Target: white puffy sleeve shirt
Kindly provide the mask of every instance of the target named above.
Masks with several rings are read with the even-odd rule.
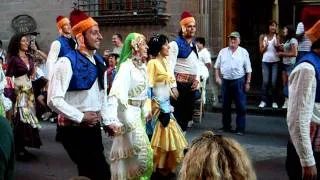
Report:
[[[87,90],[75,91],[67,91],[72,77],[73,73],[70,60],[66,57],[62,57],[56,62],[54,71],[52,73],[52,78],[49,82],[48,95],[48,104],[51,109],[58,113],[60,113],[67,118],[76,122],[81,123],[85,112],[90,111],[94,111],[96,112],[101,111],[105,111],[108,109],[102,108],[102,104],[104,99],[104,91],[99,89],[98,78],[95,81],[91,88]],[[93,56],[86,56],[91,62],[95,64]],[[101,112],[103,114],[107,113]]]
[[[48,78],[50,81],[52,74],[52,70],[53,72],[55,62],[58,60],[58,56],[60,52],[61,45],[59,41],[58,40],[54,40],[56,41],[53,41],[51,45],[50,50],[47,57],[46,66],[48,74]]]
[[[179,49],[178,44],[174,41],[173,41],[169,43],[170,48],[169,51],[169,56],[168,58],[170,67],[173,74],[175,73],[173,72],[179,73],[183,73],[187,74],[196,75],[196,78],[199,82],[200,78],[200,67],[198,57],[197,55],[193,50],[187,58],[176,58],[178,57]],[[192,46],[192,44],[189,45]]]
[[[315,164],[310,136],[310,123],[313,122],[320,125],[320,103],[315,103],[316,85],[315,71],[313,66],[310,64],[305,62],[298,65],[292,72],[289,78],[289,99],[287,115],[287,122],[291,138],[297,152],[299,156],[302,167],[311,166]]]

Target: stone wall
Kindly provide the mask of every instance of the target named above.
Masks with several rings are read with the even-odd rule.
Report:
[[[112,33],[119,33],[124,36],[131,32],[139,32],[146,35],[148,37],[154,33],[163,33],[168,35],[171,40],[177,35],[180,28],[179,22],[181,13],[185,10],[190,11],[196,18],[198,22],[197,32],[197,36],[203,36],[207,38],[209,49],[215,54],[217,54],[222,45],[223,21],[223,0],[218,0],[214,1],[210,0],[168,0],[167,9],[167,13],[172,14],[166,26],[161,26],[150,25],[128,26],[124,25],[118,26],[102,26],[101,29],[104,39],[102,44],[101,51],[104,49],[112,49],[111,39]],[[15,16],[25,14],[31,16],[36,21],[37,25],[36,31],[40,33],[37,39],[41,49],[48,51],[51,43],[58,35],[55,22],[57,15],[63,15],[68,16],[73,6],[73,0],[1,0],[0,13],[0,22],[1,26],[0,31],[0,38],[4,43],[4,48],[8,45],[10,38],[14,33],[14,31],[11,26],[11,22]]]
[[[67,16],[72,9],[73,5],[71,0],[1,0],[0,13],[0,22],[1,26],[0,31],[0,38],[4,43],[4,47],[8,47],[7,46],[11,37],[15,33],[11,26],[11,22],[13,18],[19,15],[25,14],[31,16],[36,21],[37,27],[36,31],[40,33],[40,36],[38,36],[37,40],[40,46],[40,48],[46,51],[49,49],[51,43],[57,36],[56,23],[55,23],[57,15],[63,15]]]

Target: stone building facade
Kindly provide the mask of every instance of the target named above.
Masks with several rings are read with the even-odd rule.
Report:
[[[171,40],[177,35],[180,29],[179,23],[180,15],[184,10],[190,11],[195,17],[197,21],[197,35],[207,37],[208,45],[214,54],[222,47],[223,15],[224,0],[187,0],[166,0],[165,13],[168,14],[168,20],[163,24],[156,25],[150,24],[142,24],[136,25],[132,24],[128,25],[124,24],[105,24],[101,25],[101,31],[104,38],[101,49],[109,49],[112,47],[111,42],[111,37],[113,33],[119,33],[124,36],[130,32],[139,32],[146,35],[148,37],[154,33],[162,33],[167,34]],[[57,15],[63,15],[68,16],[75,4],[85,0],[33,0],[2,0],[0,8],[0,22],[1,26],[0,31],[0,38],[4,43],[5,48],[8,45],[10,38],[15,32],[12,26],[13,19],[21,15],[27,15],[35,20],[36,26],[35,31],[40,33],[37,39],[40,46],[43,50],[48,51],[51,43],[56,37],[57,33],[55,21]],[[101,0],[88,0],[86,2],[101,3]],[[25,20],[22,20],[18,23],[23,24]]]

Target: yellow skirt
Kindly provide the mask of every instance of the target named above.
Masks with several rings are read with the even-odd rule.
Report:
[[[154,151],[154,170],[161,169],[168,172],[175,172],[177,166],[182,162],[184,155],[184,151],[187,147],[187,141],[184,136],[180,127],[174,119],[171,119],[167,127],[165,129],[159,121],[156,124],[151,142],[151,146]]]

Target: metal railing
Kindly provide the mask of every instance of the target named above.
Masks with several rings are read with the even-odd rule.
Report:
[[[76,7],[86,12],[91,16],[98,20],[100,24],[130,24],[135,23],[135,24],[139,23],[162,24],[166,22],[170,16],[170,15],[166,13],[166,9],[167,1],[165,0],[77,0]]]

